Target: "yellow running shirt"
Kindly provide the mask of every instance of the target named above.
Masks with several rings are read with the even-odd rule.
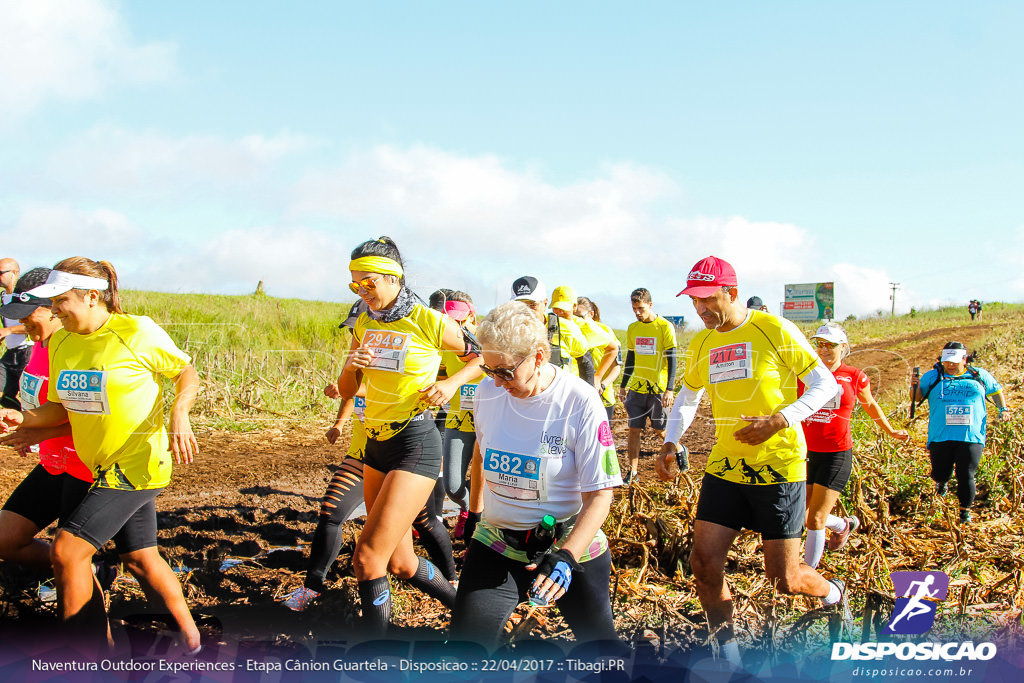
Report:
[[[61,403],[67,411],[77,452],[83,462],[96,476],[96,487],[124,490],[156,489],[165,487],[170,481],[172,462],[165,425],[160,377],[175,378],[190,362],[190,357],[179,349],[163,329],[148,317],[113,313],[102,327],[87,336],[59,330],[53,334],[49,347],[52,380],[49,385],[47,400]]]
[[[363,370],[367,388],[365,423],[367,438],[383,442],[401,431],[413,417],[428,408],[419,390],[428,387],[436,381],[440,363],[443,334],[450,318],[417,302],[409,315],[389,324],[374,320],[364,313],[357,318],[354,334],[358,344],[371,350],[374,357],[370,365]]]
[[[729,481],[748,484],[768,484],[806,480],[806,446],[800,425],[791,425],[758,446],[742,444],[733,437],[734,432],[748,425],[740,416],[769,416],[797,400],[796,379],[803,379],[818,362],[818,358],[803,335],[790,321],[754,309],[744,324],[725,333],[704,329],[696,335],[687,349],[683,379],[686,386],[695,391],[703,387],[709,392],[715,421],[717,441],[708,458],[705,472]]]
[[[477,377],[459,388],[451,398],[444,427],[470,433],[475,432],[473,413],[473,407],[477,386],[485,375],[481,371]],[[447,350],[442,352],[442,366],[448,378],[463,369],[467,362],[460,359],[458,353]]]
[[[627,388],[637,393],[660,395],[667,391],[668,368],[665,356],[666,350],[676,348],[675,327],[660,315],[653,322],[647,323],[638,320],[629,325],[627,331],[627,350],[634,352],[633,370]]]
[[[579,369],[575,360],[586,353],[589,349],[586,338],[577,324],[571,320],[558,318],[558,333],[550,342],[553,348],[557,347],[561,350],[562,368],[567,370],[575,376],[579,376]]]
[[[597,321],[576,317],[575,321],[585,336],[594,365],[595,375],[601,364],[606,347],[615,340],[614,333],[605,325]],[[601,395],[602,401],[605,406],[615,405],[614,389],[610,384]]]

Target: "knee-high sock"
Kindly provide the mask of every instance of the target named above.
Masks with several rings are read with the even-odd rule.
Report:
[[[408,580],[410,584],[432,597],[437,599],[451,609],[454,605],[456,592],[454,587],[432,563],[424,558],[420,557],[416,574]]]
[[[363,616],[363,624],[368,637],[381,637],[385,635],[390,622],[392,601],[388,576],[358,582],[358,588]]]
[[[442,523],[438,521],[432,499],[428,499],[427,503],[414,521],[413,526],[419,534],[419,540],[435,565],[439,568],[449,582],[457,578],[450,536],[447,529]]]
[[[804,560],[811,568],[816,568],[823,554],[826,537],[826,529],[807,529],[804,553]]]

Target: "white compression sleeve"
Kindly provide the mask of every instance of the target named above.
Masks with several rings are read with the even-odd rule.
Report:
[[[696,415],[701,398],[704,393],[703,387],[696,392],[683,385],[676,396],[672,409],[669,414],[667,422],[665,441],[678,444],[683,434],[690,426]]]
[[[779,411],[787,420],[790,426],[795,425],[813,414],[831,399],[835,397],[838,390],[838,385],[833,375],[820,361],[811,370],[802,380],[805,386],[804,392],[798,400]]]

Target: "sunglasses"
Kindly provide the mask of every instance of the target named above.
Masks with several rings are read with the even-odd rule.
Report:
[[[819,348],[825,349],[823,348],[833,349],[839,346],[839,343],[834,343],[819,339],[815,341],[816,346]]]
[[[480,368],[484,373],[493,378],[508,382],[512,381],[514,378],[514,373],[523,362],[528,358],[533,357],[528,355],[523,358],[510,369],[505,367],[491,368],[485,365],[481,365]]]
[[[358,294],[359,290],[362,289],[368,292],[376,291],[376,282],[384,276],[379,275],[375,277],[367,277],[357,281],[350,281],[349,288],[354,294]]]

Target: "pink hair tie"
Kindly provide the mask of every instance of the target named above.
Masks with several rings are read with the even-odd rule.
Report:
[[[466,320],[473,311],[473,306],[465,302],[454,300],[447,300],[444,305],[444,312],[453,319],[459,322]]]

